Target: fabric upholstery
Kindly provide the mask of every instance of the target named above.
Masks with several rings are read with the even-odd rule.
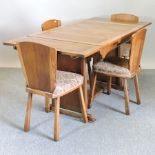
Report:
[[[94,71],[96,72],[105,74],[113,76],[124,77],[131,77],[131,74],[128,68],[129,65],[127,64],[129,64],[127,59],[112,57],[111,58],[107,58],[109,59],[105,61],[101,60],[100,62],[95,63],[93,67],[94,67]]]
[[[56,79],[56,87],[53,93],[53,97],[56,97],[61,96],[66,93],[77,88],[79,86],[83,84],[83,77],[82,75],[70,72],[62,71],[57,70]]]
[[[130,53],[131,45],[130,43],[123,43],[122,45],[121,43],[120,50],[122,54],[122,56],[127,57],[129,57]]]

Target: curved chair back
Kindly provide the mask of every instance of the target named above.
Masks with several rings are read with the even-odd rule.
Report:
[[[111,21],[116,22],[132,23],[138,23],[139,21],[139,17],[136,16],[131,14],[112,14],[111,17]]]
[[[28,87],[32,89],[36,89],[42,91],[50,92],[51,94],[54,90],[56,85],[56,78],[57,58],[57,53],[55,49],[38,43],[30,42],[20,42],[17,44],[17,48],[19,56],[24,73]]]
[[[129,68],[131,73],[136,73],[138,70],[140,66],[140,64],[142,53],[143,48],[144,44],[144,42],[146,34],[146,29],[142,29],[136,32],[136,33],[132,35],[131,46],[130,58],[129,63]]]
[[[52,19],[50,20],[45,21],[41,26],[42,30],[43,31],[47,30],[61,26],[61,21],[60,20]]]

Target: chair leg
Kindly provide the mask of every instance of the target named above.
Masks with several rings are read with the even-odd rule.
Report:
[[[141,104],[140,94],[139,87],[138,76],[137,74],[134,78],[135,90],[136,92],[137,104]]]
[[[107,94],[110,95],[111,94],[111,90],[112,78],[110,75],[108,81],[107,86],[108,84],[107,89]]]
[[[32,102],[32,93],[28,92],[28,97],[27,106],[25,119],[24,130],[26,132],[30,130],[30,122],[31,116]]]
[[[45,99],[45,112],[50,112],[50,98],[46,96]]]
[[[54,120],[54,141],[58,141],[59,139],[59,122],[60,108],[60,98],[57,98],[53,100],[55,104],[55,105],[54,109],[55,107]]]
[[[127,79],[124,79],[124,89],[125,103],[125,111],[126,115],[129,115],[130,114],[129,107],[129,99],[128,90]]]
[[[98,74],[94,73],[92,75],[92,87],[90,93],[88,104],[88,108],[92,107],[91,106],[92,100],[93,102],[94,95],[96,84],[97,75]]]
[[[88,121],[87,114],[86,105],[84,101],[83,92],[82,88],[80,85],[79,90],[81,101],[82,113],[84,122],[87,123]]]

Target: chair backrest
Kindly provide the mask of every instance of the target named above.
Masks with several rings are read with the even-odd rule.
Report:
[[[32,42],[20,42],[18,43],[17,44],[17,48],[19,56],[24,73],[26,80],[27,86],[32,89],[35,89],[43,91],[52,93],[54,91],[56,84],[56,79],[57,59],[57,51],[53,48],[40,44]]]
[[[131,14],[112,14],[111,17],[111,21],[116,22],[132,23],[138,23],[139,21],[139,17],[136,16]]]
[[[61,21],[60,20],[52,19],[50,20],[45,21],[41,26],[42,30],[43,31],[47,30],[61,26]]]
[[[140,64],[142,53],[143,48],[146,34],[146,29],[142,29],[136,32],[136,33],[132,35],[131,44],[130,58],[129,63],[129,68],[131,73],[136,73],[138,71]]]

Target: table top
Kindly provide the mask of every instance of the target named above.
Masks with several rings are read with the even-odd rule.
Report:
[[[152,23],[146,22],[140,22],[136,24],[126,23],[118,23],[110,21],[111,20],[107,18],[98,17],[85,20],[69,25],[67,25],[56,28],[46,31],[31,34],[25,37],[8,41],[4,42],[5,45],[8,45],[15,46],[17,42],[22,41],[31,41],[40,43],[56,48],[57,51],[60,51],[65,54],[74,55],[83,57],[87,57],[97,52],[106,46],[106,45],[115,43],[119,43],[123,40],[122,39],[128,36],[129,36],[140,29],[145,27],[151,24]]]
[[[19,42],[27,41],[34,42],[46,45],[50,47],[52,47],[56,49],[56,50],[65,54],[68,55],[82,57],[87,57],[93,54],[98,51],[100,51],[100,49],[101,47],[96,45],[86,44],[82,43],[72,42],[60,40],[49,39],[36,37],[23,37],[21,38],[15,39],[4,42],[4,45],[13,46],[17,46],[15,45]]]

